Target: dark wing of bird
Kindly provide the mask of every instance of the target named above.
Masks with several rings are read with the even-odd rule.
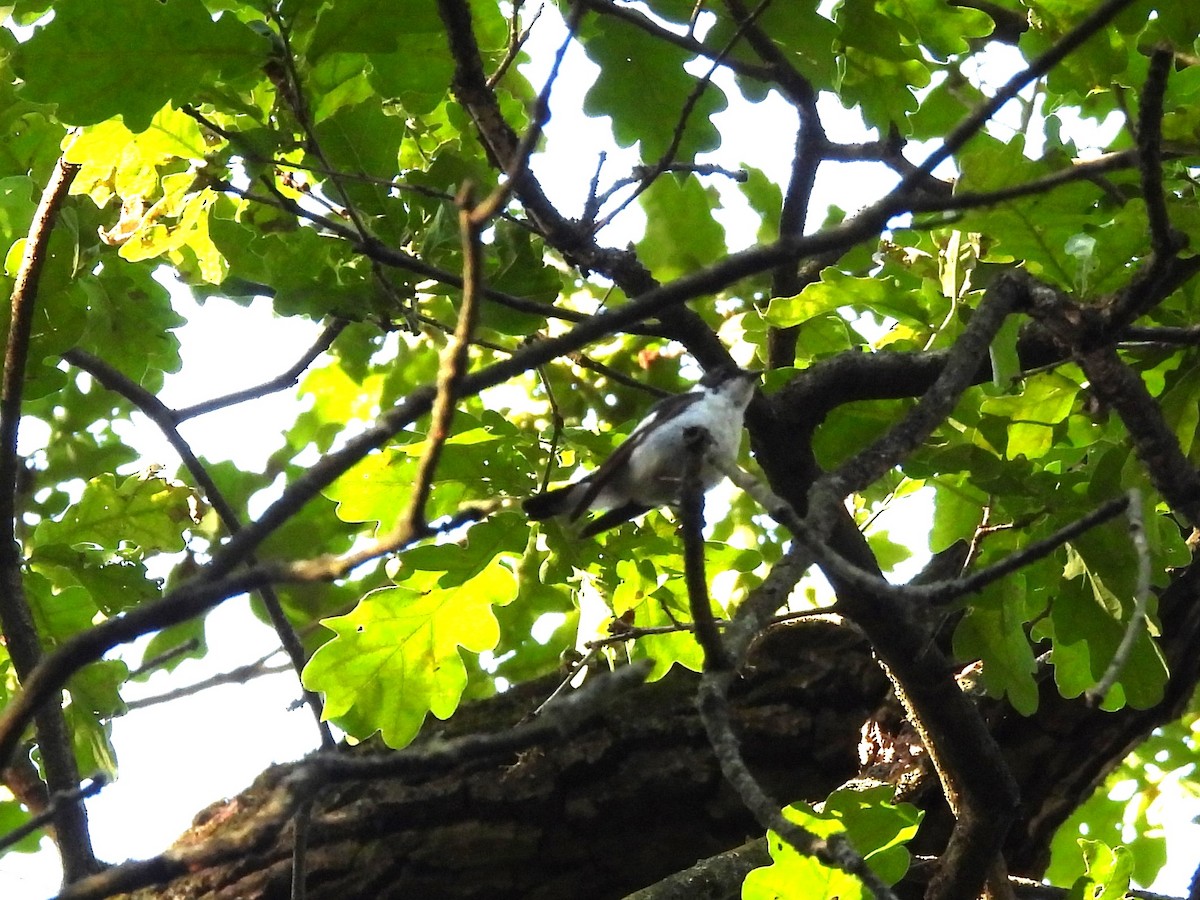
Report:
[[[621,524],[649,511],[652,508],[635,502],[630,502],[618,507],[607,511],[590,522],[580,532],[580,538],[588,538]]]
[[[653,405],[647,415],[633,432],[588,478],[588,488],[581,496],[570,513],[570,519],[575,520],[587,510],[595,499],[616,475],[624,469],[633,453],[646,438],[651,430],[681,413],[704,396],[702,392],[690,392],[664,398]]]

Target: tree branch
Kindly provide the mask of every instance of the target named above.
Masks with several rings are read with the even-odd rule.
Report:
[[[478,317],[478,299],[482,281],[482,268],[480,232],[487,222],[487,216],[477,220],[476,215],[482,208],[474,206],[471,185],[464,185],[460,191],[459,204],[460,237],[463,251],[463,291],[457,327],[443,353],[437,377],[437,391],[433,404],[426,446],[419,462],[412,499],[399,528],[414,532],[427,530],[425,508],[444,444],[449,437],[458,392],[466,372],[471,339]],[[495,205],[490,197],[485,203],[494,209]]]
[[[98,900],[151,885],[165,883],[184,873],[232,859],[242,859],[275,838],[300,806],[324,786],[343,782],[404,776],[429,778],[470,761],[506,759],[551,736],[558,740],[569,739],[617,696],[644,680],[650,668],[648,661],[623,667],[603,677],[593,678],[535,719],[490,734],[474,734],[452,739],[433,737],[403,750],[367,755],[321,751],[291,765],[276,775],[283,788],[265,809],[260,811],[249,826],[226,838],[193,845],[181,844],[154,858],[121,864],[70,886],[56,900]]]
[[[728,670],[731,666],[713,615],[708,589],[704,553],[704,489],[701,477],[706,452],[712,441],[711,435],[705,429],[695,429],[695,433],[686,435],[686,456],[679,494],[680,533],[682,538],[685,580],[696,638],[704,652],[705,670]]]
[[[108,783],[108,779],[102,772],[93,776],[87,785],[81,785],[65,793],[56,793],[50,796],[45,810],[33,816],[22,825],[0,836],[0,853],[4,852],[28,836],[53,823],[63,805],[80,805],[82,801],[99,793]]]
[[[230,535],[238,534],[242,527],[240,517],[227,500],[176,426],[178,416],[158,398],[111,366],[78,347],[63,354],[64,359],[90,374],[102,385],[128,399],[152,421],[179,455],[185,466]],[[277,593],[270,584],[263,584],[258,592],[274,628],[289,658],[299,680],[307,660],[303,645],[287,617]],[[330,728],[323,718],[323,704],[318,693],[302,688],[304,699],[315,719],[323,748],[331,749],[337,745]],[[256,563],[251,553],[244,561],[249,565]]]
[[[273,666],[266,665],[267,661],[281,651],[276,649],[254,662],[226,672],[219,673],[203,680],[149,697],[126,701],[126,710],[131,711],[173,701],[188,696],[192,696],[210,688],[231,684],[245,684],[255,678],[294,670],[290,663]]]
[[[1135,451],[1155,487],[1171,507],[1185,516],[1194,525],[1200,525],[1200,474],[1184,454],[1174,433],[1165,420],[1161,409],[1140,377],[1121,362],[1115,350],[1110,347],[1097,349],[1081,356],[1079,362],[1090,382],[1091,391],[1105,404],[1117,412],[1129,433]]]
[[[322,331],[316,340],[294,365],[277,376],[256,386],[243,389],[180,409],[173,411],[174,423],[179,424],[189,419],[262,397],[296,385],[300,376],[319,356],[330,348],[334,341],[349,324],[349,320],[335,317]]]
[[[909,189],[931,174],[938,165],[949,158],[983,127],[1006,103],[1015,98],[1026,85],[1046,74],[1067,56],[1106,26],[1135,0],[1105,0],[1046,51],[1003,85],[992,98],[978,107],[954,127],[939,146],[911,173],[904,177],[893,193],[907,194]]]
[[[32,221],[11,296],[11,314],[4,360],[2,392],[0,396],[0,625],[17,677],[24,684],[42,660],[41,642],[25,592],[22,573],[22,550],[16,538],[18,477],[23,467],[17,449],[26,374],[39,282],[50,251],[49,245],[54,225],[78,168],[60,157],[43,192]],[[54,796],[71,797],[78,789],[79,777],[71,734],[59,698],[47,697],[37,711],[37,736],[48,788]],[[55,832],[62,858],[64,882],[71,882],[97,869],[83,803],[78,799],[59,803],[54,809]],[[1,757],[0,768],[5,768],[12,752]]]

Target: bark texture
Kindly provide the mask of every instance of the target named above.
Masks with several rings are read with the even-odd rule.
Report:
[[[307,888],[311,900],[373,900],[377,898],[620,898],[736,847],[761,832],[722,780],[694,707],[696,676],[677,670],[662,681],[632,690],[568,740],[551,741],[499,763],[473,763],[423,782],[387,778],[330,786],[317,799],[309,835]],[[943,849],[953,821],[873,657],[850,630],[821,624],[777,629],[757,650],[738,692],[735,710],[747,757],[758,775],[780,800],[818,800],[860,772],[859,753],[866,753],[866,775],[897,781],[910,799],[927,808],[927,819],[912,850],[935,855]],[[1021,788],[1022,808],[1005,850],[1012,874],[1038,876],[1046,862],[1050,837],[1073,808],[1155,727],[1178,716],[1200,680],[1200,659],[1191,651],[1200,639],[1199,578],[1194,567],[1182,572],[1160,597],[1165,652],[1174,675],[1162,702],[1151,709],[1106,713],[1060,697],[1048,682],[1037,714],[1024,719],[1000,701],[984,700],[981,708]],[[290,823],[271,840],[248,845],[236,862],[205,866],[132,895],[141,898],[290,898],[293,830]],[[269,813],[292,766],[272,767],[241,795],[204,811],[176,846],[194,847],[252,830],[256,817]],[[519,721],[552,687],[541,682],[465,709],[443,736],[496,731]],[[721,861],[720,871],[740,872],[746,867]],[[719,888],[706,883],[704,897],[724,896]],[[351,752],[380,752],[368,745]],[[702,862],[693,877],[706,877]]]

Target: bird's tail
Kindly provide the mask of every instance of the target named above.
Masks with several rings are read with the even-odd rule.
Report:
[[[539,521],[562,515],[574,513],[585,487],[578,483],[542,492],[531,496],[522,501],[522,508],[530,520]]]

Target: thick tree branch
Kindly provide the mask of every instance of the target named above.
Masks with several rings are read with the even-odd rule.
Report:
[[[1162,131],[1163,101],[1168,77],[1173,60],[1171,48],[1161,47],[1152,52],[1148,73],[1142,92],[1138,128],[1138,156],[1143,198],[1145,202],[1151,240],[1151,246],[1156,258],[1166,258],[1175,254],[1186,239],[1172,229],[1168,216],[1162,178]]]
[[[1019,307],[1023,292],[1018,276],[1011,273],[1002,276],[989,288],[970,322],[949,353],[937,378],[905,418],[874,443],[856,454],[828,478],[829,485],[818,487],[840,497],[867,487],[913,452],[948,416],[964,390],[972,384],[981,359],[986,358],[989,345],[1008,315]]]
[[[1159,47],[1152,55],[1146,81],[1143,87],[1137,133],[1137,148],[1142,194],[1145,204],[1150,235],[1151,253],[1136,277],[1108,303],[1105,311],[1110,327],[1124,327],[1148,311],[1170,292],[1165,285],[1170,283],[1172,271],[1176,269],[1178,252],[1187,246],[1187,236],[1171,228],[1163,188],[1161,134],[1164,94],[1173,56],[1169,49]]]
[[[644,679],[650,666],[646,663],[628,665],[604,677],[589,678],[586,684],[537,718],[491,734],[473,734],[453,739],[435,738],[403,750],[371,755],[318,752],[276,774],[282,788],[266,809],[259,812],[247,826],[219,839],[193,845],[182,844],[154,858],[122,864],[74,884],[59,894],[57,900],[96,900],[166,882],[185,873],[245,856],[273,841],[296,811],[323,787],[341,782],[403,776],[426,778],[468,762],[492,759],[507,759],[550,736],[562,741],[602,711],[605,705]]]

